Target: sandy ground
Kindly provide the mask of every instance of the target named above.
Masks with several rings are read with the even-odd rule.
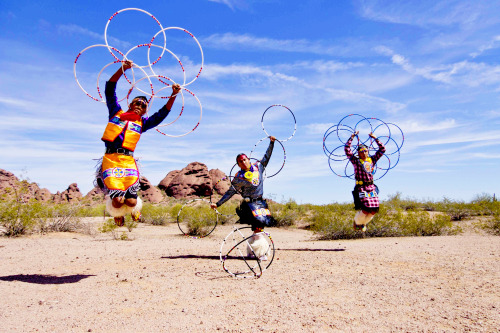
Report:
[[[308,230],[269,228],[276,247],[275,260],[259,279],[239,279],[231,277],[223,270],[219,257],[220,243],[233,226],[219,226],[211,236],[203,239],[192,239],[181,236],[176,225],[154,226],[141,224],[128,236],[135,239],[128,241],[115,240],[110,234],[59,233],[17,238],[0,238],[0,332],[213,332],[461,332],[499,332],[500,323],[500,237],[469,233],[458,236],[365,239],[338,241],[316,241]],[[98,224],[102,219],[86,219]]]

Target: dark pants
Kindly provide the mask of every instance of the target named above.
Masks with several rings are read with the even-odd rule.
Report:
[[[271,227],[276,225],[275,219],[270,215],[262,214],[263,210],[268,210],[268,206],[266,200],[260,199],[262,200],[258,200],[250,202],[242,201],[241,205],[235,210],[240,219],[240,223],[247,224],[251,225],[253,232],[258,228]]]

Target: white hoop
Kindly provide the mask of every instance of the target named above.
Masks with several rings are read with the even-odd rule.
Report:
[[[172,29],[184,31],[192,37],[198,45],[201,55],[201,65],[200,70],[199,70],[197,75],[191,81],[187,83],[185,83],[185,76],[184,78],[184,82],[181,86],[187,86],[194,82],[200,75],[203,68],[204,62],[204,57],[203,52],[201,46],[199,42],[194,35],[185,29],[178,27],[167,27],[158,32],[152,39],[150,43],[150,45],[154,45],[152,43],[156,37],[162,31],[165,37],[165,31],[168,30]],[[152,73],[156,75],[152,67],[152,65],[156,63],[159,59],[158,58],[155,62],[151,63],[150,58],[150,48],[148,48],[148,61],[150,65],[150,69]],[[178,58],[176,56],[176,58],[182,66],[182,64]],[[184,68],[183,66],[183,70],[184,72]]]
[[[105,102],[101,97],[101,100],[100,100],[94,97],[87,92],[82,86],[79,81],[77,77],[76,70],[76,65],[79,58],[84,52],[92,48],[97,47],[110,47],[107,45],[100,44],[96,44],[87,47],[80,52],[77,56],[74,62],[73,70],[75,79],[78,85],[83,92],[89,97],[98,102]],[[118,49],[111,47],[113,49],[119,53],[123,55]],[[122,61],[116,61],[118,62],[116,63],[120,62]]]
[[[295,135],[297,127],[297,124],[295,116],[291,110],[287,107],[283,105],[279,104],[275,104],[268,107],[264,112],[261,119],[261,124],[263,129],[267,136],[271,136],[266,130],[264,127],[264,117],[267,111],[273,107],[282,107],[288,110],[291,114],[293,118],[294,122],[294,130],[291,136],[286,139],[279,139],[279,141],[284,142],[288,141],[289,140]]]
[[[146,14],[155,20],[156,22],[159,26],[162,31],[164,29],[158,19],[148,12],[144,10],[137,8],[125,8],[114,13],[108,20],[105,27],[104,34],[105,43],[108,48],[108,50],[111,54],[116,60],[121,60],[116,57],[109,46],[107,35],[107,31],[109,24],[113,18],[119,14],[120,13],[133,10],[134,11],[138,11]],[[162,47],[166,48],[166,36],[163,32],[164,42],[164,46]],[[164,51],[163,50],[161,54],[159,57],[156,61],[158,61],[163,55]],[[142,66],[136,65],[139,67],[148,67],[149,65],[150,64]],[[153,43],[151,39],[150,44]],[[149,59],[149,54],[148,57]]]

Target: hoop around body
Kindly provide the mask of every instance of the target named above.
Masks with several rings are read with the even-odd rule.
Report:
[[[267,270],[274,260],[275,250],[274,243],[269,233],[263,231],[259,233],[253,234],[250,227],[234,228],[223,240],[220,249],[220,258],[224,271],[236,278],[260,278],[265,270]],[[255,256],[255,252],[251,245],[251,241],[254,235],[259,235],[265,239],[268,245],[265,254],[267,261],[263,261]],[[254,259],[248,256],[249,253],[254,253]]]

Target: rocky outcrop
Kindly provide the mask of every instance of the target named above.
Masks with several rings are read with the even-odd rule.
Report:
[[[227,178],[224,172],[218,169],[209,170],[205,164],[198,162],[192,162],[181,170],[175,170],[168,173],[156,187],[146,178],[141,175],[140,182],[140,195],[145,202],[158,203],[165,201],[165,194],[170,197],[178,198],[192,198],[202,196],[209,196],[214,195],[218,198],[225,193],[230,187],[230,182]],[[47,189],[41,188],[35,183],[30,183],[25,180],[20,180],[12,173],[6,170],[0,169],[0,200],[5,199],[10,200],[17,198],[25,202],[33,199],[38,201],[60,203],[72,203],[81,201],[83,198],[85,203],[102,203],[104,200],[103,192],[96,186],[83,197],[76,183],[71,184],[65,191],[53,194]]]
[[[208,168],[205,164],[198,162],[193,162],[189,164],[174,176],[166,188],[166,194],[175,198],[188,198],[211,195],[212,191],[212,182],[208,172]],[[166,178],[161,182],[166,181]]]
[[[170,171],[162,181],[158,184],[158,188],[166,192],[167,192],[167,189],[170,183],[181,171],[182,170],[172,170],[174,171]]]
[[[0,169],[0,199],[6,199],[8,200],[17,199],[17,198],[24,202],[34,199],[41,201],[52,201],[52,195],[49,190],[44,188],[40,188],[36,183],[30,183],[26,180],[20,180],[12,173],[6,170]]]
[[[86,194],[84,198],[87,199],[92,202],[100,202],[104,200],[104,194],[100,188],[96,186]]]
[[[150,181],[145,178],[146,177],[141,176],[140,179],[140,191],[141,189],[140,195],[143,200],[147,202],[154,203],[158,203],[164,200],[163,194],[159,188],[152,185]]]
[[[80,201],[83,197],[76,183],[72,183],[66,190],[62,192],[63,193],[58,192],[54,195],[53,200],[56,203],[63,203],[68,202],[72,203]]]
[[[230,182],[228,178],[225,174],[225,173],[218,169],[212,169],[208,172],[211,180],[212,186],[214,192],[220,195],[223,195],[230,187]]]

